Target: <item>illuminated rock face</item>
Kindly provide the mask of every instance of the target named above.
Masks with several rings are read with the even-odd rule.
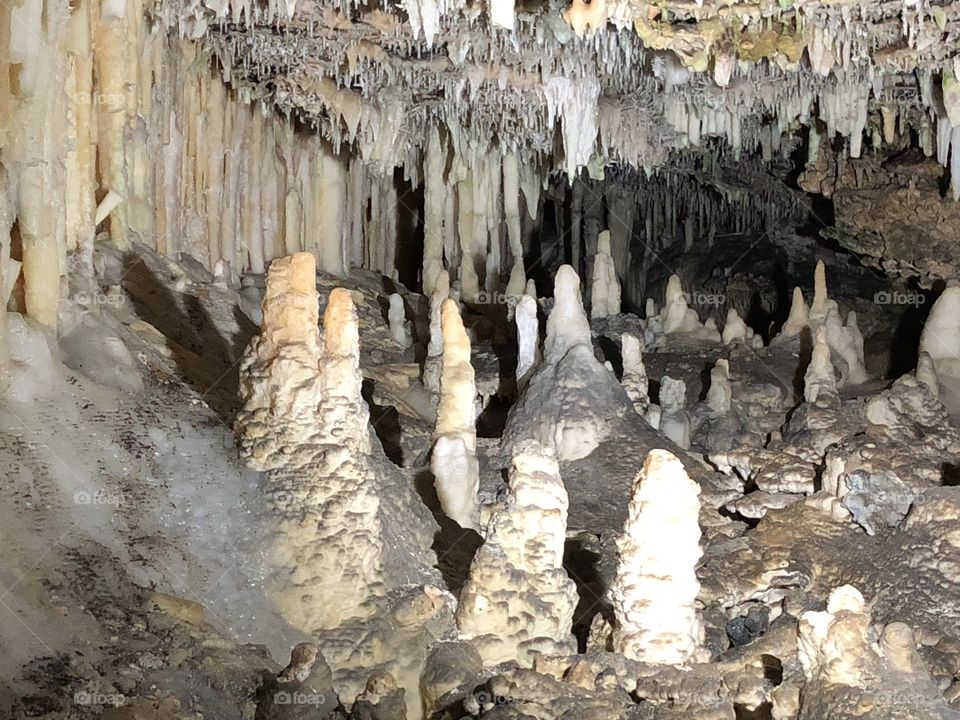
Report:
[[[921,337],[919,351],[928,355],[936,376],[939,396],[954,418],[960,413],[960,287],[954,286],[946,288],[931,309]],[[926,379],[932,375],[926,370]]]
[[[367,405],[362,398],[357,313],[349,290],[334,288],[327,299],[321,341],[318,325],[318,294],[315,288],[314,256],[303,253],[272,262],[264,298],[261,334],[251,342],[240,368],[241,394],[245,404],[236,421],[242,452],[251,466],[268,472],[270,543],[267,553],[266,595],[272,604],[291,625],[306,632],[318,632],[373,616],[384,593],[402,583],[401,577],[417,577],[420,550],[415,548],[406,569],[398,573],[396,556],[384,549],[384,532],[394,533],[399,525],[425,542],[431,526],[411,488],[400,489],[393,474],[383,472],[382,451],[372,445]]]
[[[688,477],[681,462],[666,450],[653,450],[647,456],[642,470],[635,479],[628,517],[622,538],[617,543],[617,571],[609,595],[616,619],[613,635],[613,648],[630,658],[655,664],[678,665],[706,660],[703,624],[695,601],[700,588],[694,568],[701,557],[699,515],[699,486]]]
[[[461,592],[456,618],[461,634],[471,639],[487,666],[512,660],[529,667],[536,656],[575,652],[576,643],[572,635],[573,612],[578,598],[575,585],[563,568],[563,559],[568,501],[554,453],[539,443],[529,440],[516,448],[509,473],[509,488],[505,499],[493,508],[485,532],[486,539],[471,564],[468,580]]]

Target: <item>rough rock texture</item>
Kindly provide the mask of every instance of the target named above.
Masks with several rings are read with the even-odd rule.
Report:
[[[917,650],[913,630],[904,623],[890,623],[883,628],[878,641],[872,632],[870,612],[860,592],[848,584],[832,591],[825,611],[804,613],[800,618],[798,643],[800,661],[807,681],[800,695],[800,720],[811,720],[827,717],[842,718],[953,719],[960,717],[960,712],[950,708],[937,688]]]
[[[705,660],[709,657],[704,647],[704,631],[696,601],[700,586],[696,576],[695,567],[701,555],[699,517],[699,486],[688,477],[681,462],[669,452],[655,449],[649,453],[641,473],[636,478],[623,538],[617,542],[618,555],[617,574],[610,591],[610,598],[616,618],[612,642],[613,649],[633,659],[656,664],[676,665]]]
[[[508,495],[492,509],[485,531],[485,541],[471,563],[468,580],[461,592],[456,617],[461,634],[472,640],[485,664],[490,666],[512,660],[529,667],[537,655],[570,652],[576,648],[571,632],[574,608],[577,600],[576,586],[562,569],[568,500],[553,451],[532,440],[516,446],[510,471]]]

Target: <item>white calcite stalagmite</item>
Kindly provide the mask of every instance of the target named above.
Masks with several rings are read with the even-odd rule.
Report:
[[[680,278],[676,275],[671,275],[667,283],[664,306],[662,313],[663,323],[662,329],[664,334],[671,334],[695,330],[698,323],[696,317],[691,318],[691,310],[688,305],[681,283]]]
[[[731,345],[736,342],[746,340],[748,328],[735,308],[730,308],[727,313],[726,320],[721,336],[722,341],[724,345]]]
[[[516,378],[518,390],[524,386],[538,359],[539,354],[539,323],[537,313],[538,308],[536,299],[525,294],[519,299],[515,313],[515,320],[517,331],[517,341],[518,345],[517,358]]]
[[[579,346],[592,347],[590,326],[583,308],[580,290],[580,279],[571,266],[563,265],[558,270],[554,285],[554,307],[547,320],[547,332],[544,348],[544,358],[546,362],[554,364],[560,361],[572,347]]]
[[[591,293],[591,319],[599,319],[620,314],[621,290],[614,263],[610,250],[610,230],[603,230],[598,237],[598,251],[594,259]]]
[[[960,414],[960,286],[955,285],[946,287],[932,307],[926,321],[919,345],[919,351],[929,356],[938,382],[938,395],[953,418]]]
[[[617,571],[609,595],[616,619],[612,640],[614,650],[632,659],[655,664],[678,665],[707,660],[708,655],[704,647],[704,627],[696,602],[700,586],[694,569],[701,556],[699,516],[700,508],[700,487],[688,477],[680,460],[666,450],[653,450],[648,453],[642,471],[636,476],[623,535],[617,542]]]
[[[476,455],[476,390],[474,372],[471,362],[471,344],[462,321],[457,303],[450,298],[442,303],[441,324],[443,339],[442,366],[440,380],[440,395],[430,468],[435,478],[435,486],[439,501],[446,515],[465,528],[479,529],[477,492],[479,487],[479,467]]]
[[[468,579],[461,592],[456,618],[461,634],[471,639],[487,667],[511,660],[529,667],[537,655],[566,654],[577,651],[572,632],[573,613],[578,599],[576,587],[563,568],[568,500],[555,455],[550,449],[534,441],[525,441],[515,448],[509,475],[509,488],[506,498],[493,509],[486,531],[486,540],[473,559]]]
[[[817,332],[809,364],[804,376],[804,397],[806,402],[814,403],[837,398],[837,385],[835,372],[831,359],[830,349],[827,339],[827,328],[821,327]]]
[[[637,337],[628,333],[623,333],[621,337],[621,350],[623,369],[621,383],[638,414],[644,416],[650,405],[647,373],[643,363],[640,342]]]
[[[392,293],[389,298],[388,319],[388,326],[391,337],[397,345],[405,349],[411,346],[413,341],[412,339],[410,322],[406,320],[406,313],[403,298],[399,293]]]

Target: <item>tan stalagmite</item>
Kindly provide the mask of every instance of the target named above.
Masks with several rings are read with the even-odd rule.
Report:
[[[704,627],[696,602],[700,587],[694,570],[701,556],[699,516],[700,508],[700,488],[687,474],[680,460],[666,450],[654,449],[648,454],[643,467],[635,480],[623,535],[617,542],[617,571],[609,594],[616,620],[613,636],[613,649],[632,659],[655,664],[678,665],[707,660],[708,654],[704,647]]]
[[[572,633],[573,612],[578,598],[575,585],[563,568],[568,501],[555,456],[550,449],[534,441],[525,441],[515,448],[509,476],[508,496],[493,509],[486,531],[486,540],[473,559],[468,579],[461,592],[456,618],[461,634],[472,640],[486,667],[512,660],[529,667],[537,654],[569,654],[577,649]]]
[[[781,337],[794,337],[800,334],[803,329],[810,326],[810,318],[809,311],[805,302],[802,291],[799,287],[795,287],[793,291],[791,307],[787,319],[782,328],[780,334]]]
[[[237,417],[236,426],[242,450],[252,468],[265,471],[283,463],[283,447],[309,442],[315,431],[317,410],[322,398],[319,363],[321,351],[315,257],[309,253],[298,253],[275,261],[270,266],[262,307],[261,334],[252,341],[241,363],[239,394],[243,406]]]
[[[831,361],[830,348],[827,341],[826,328],[821,326],[817,331],[810,362],[804,376],[804,397],[807,402],[816,402],[820,399],[829,399],[837,397],[837,388],[835,372]]]
[[[721,336],[724,345],[730,345],[738,341],[746,341],[748,328],[740,316],[736,309],[731,307],[727,313],[726,319]]]
[[[599,319],[620,314],[621,290],[610,249],[610,230],[603,230],[598,237],[598,249],[594,262],[591,290],[591,319]]]
[[[479,469],[476,453],[476,389],[471,358],[471,344],[463,324],[456,301],[448,299],[443,302],[441,312],[441,326],[443,338],[442,366],[440,380],[440,394],[431,463],[438,498],[445,513],[464,528],[479,529],[477,498],[479,483]]]
[[[349,291],[337,287],[330,294],[324,314],[324,335],[320,341],[314,255],[305,252],[274,261],[268,271],[261,334],[250,343],[240,367],[240,394],[244,404],[236,423],[242,451],[251,467],[268,472],[272,509],[265,592],[272,605],[291,625],[307,633],[334,628],[348,620],[369,617],[376,611],[375,599],[384,593],[379,498],[366,458],[371,449],[367,407],[361,395],[357,317]]]
[[[323,317],[324,332],[321,354],[321,390],[324,398],[319,409],[322,419],[322,427],[318,429],[319,436],[326,441],[337,443],[348,442],[361,452],[367,453],[370,448],[370,434],[368,430],[369,410],[362,396],[362,375],[360,367],[359,333],[357,313],[350,291],[344,288],[334,288],[329,294]]]
[[[825,320],[831,306],[835,307],[837,305],[830,300],[827,287],[825,266],[823,260],[818,260],[815,268],[814,279],[814,296],[810,308],[809,315],[811,324],[817,325]]]

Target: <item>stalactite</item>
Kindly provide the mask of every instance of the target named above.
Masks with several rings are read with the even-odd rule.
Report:
[[[444,227],[446,196],[446,188],[444,182],[444,173],[446,157],[445,146],[442,144],[438,128],[432,127],[425,152],[424,185],[424,245],[421,282],[424,294],[431,295],[436,285],[436,278],[444,268],[443,258],[444,246]]]

